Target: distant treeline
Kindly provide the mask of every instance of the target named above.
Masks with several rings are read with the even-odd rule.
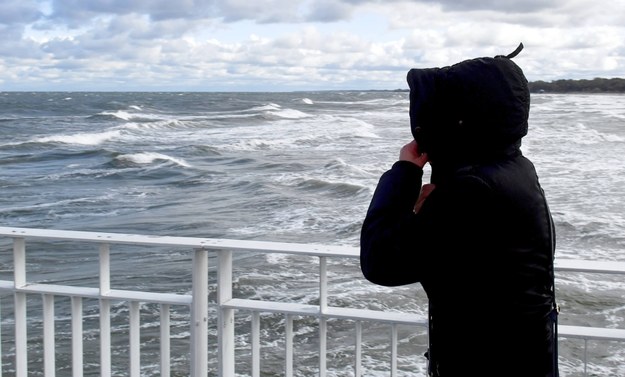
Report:
[[[594,93],[625,93],[625,79],[617,78],[595,78],[591,80],[584,79],[576,80],[569,79],[557,80],[551,82],[539,81],[530,82],[529,87],[530,91],[535,93],[540,92],[563,93],[577,92]]]

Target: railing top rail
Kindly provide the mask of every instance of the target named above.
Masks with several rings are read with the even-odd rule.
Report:
[[[282,253],[338,257],[359,257],[359,252],[356,247],[329,245],[293,243],[263,241],[223,239],[191,237],[159,236],[115,233],[109,233],[29,228],[0,227],[0,236],[47,239],[84,241],[93,242],[161,246],[179,246],[212,250],[216,249],[239,250],[275,253]]]
[[[163,246],[177,246],[215,250],[252,251],[270,253],[282,253],[332,257],[359,258],[359,251],[358,247],[315,244],[292,243],[264,241],[223,239],[192,237],[158,236],[132,234],[61,230],[7,227],[0,227],[0,236],[47,239],[85,241],[92,242]],[[555,258],[555,270],[573,272],[625,274],[625,262],[613,261],[597,261]]]
[[[599,261],[555,258],[555,269],[558,271],[581,272],[592,273],[600,273],[604,274],[608,273],[617,274],[625,274],[625,262],[611,261]]]

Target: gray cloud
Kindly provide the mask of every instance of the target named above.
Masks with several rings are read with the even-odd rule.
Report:
[[[354,8],[353,6],[344,2],[330,1],[315,1],[311,6],[306,17],[307,21],[330,22],[345,20],[351,18]]]
[[[449,10],[472,11],[488,10],[497,12],[518,13],[531,13],[540,12],[556,8],[560,4],[566,1],[564,0],[479,0],[424,0],[427,2],[432,2],[440,5],[445,9]]]
[[[12,25],[15,24],[23,24],[33,22],[41,18],[43,14],[37,6],[33,3],[28,1],[12,0],[3,0],[0,4],[0,24]]]
[[[124,15],[133,13],[147,15],[154,20],[159,20],[178,19],[182,18],[189,19],[194,19],[212,16],[215,10],[215,0],[106,0],[108,1],[100,0],[87,1],[81,0],[52,0],[52,12],[50,18],[65,22],[72,27],[78,27],[82,23],[87,21],[97,16],[106,15]]]
[[[221,17],[226,22],[234,22],[242,20],[254,20],[259,23],[300,22],[301,18],[298,11],[301,1],[295,0],[269,0],[261,1],[239,0],[224,0],[216,2],[214,16]]]

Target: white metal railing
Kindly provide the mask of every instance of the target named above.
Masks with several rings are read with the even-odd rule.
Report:
[[[184,306],[189,308],[190,358],[190,375],[195,376],[206,376],[208,372],[209,273],[208,252],[216,252],[217,260],[216,296],[218,375],[224,377],[235,377],[235,310],[248,310],[251,314],[251,376],[260,376],[260,313],[283,313],[286,319],[284,367],[286,376],[293,376],[293,316],[310,316],[318,318],[319,334],[318,365],[320,377],[326,376],[327,320],[332,319],[347,319],[355,321],[354,376],[361,376],[361,357],[362,321],[387,323],[391,325],[391,348],[390,376],[397,376],[397,363],[398,325],[405,325],[427,328],[427,319],[412,313],[384,311],[328,306],[327,258],[358,258],[358,249],[352,247],[220,239],[122,234],[22,228],[0,227],[0,238],[12,239],[13,264],[13,280],[0,280],[0,291],[14,296],[14,376],[28,376],[28,328],[27,295],[42,294],[43,350],[43,372],[45,376],[56,376],[54,297],[71,297],[71,368],[73,376],[83,376],[83,299],[95,299],[99,300],[99,376],[111,376],[111,302],[128,302],[128,374],[135,377],[141,374],[140,329],[140,303],[159,304],[160,318],[160,375],[166,377],[170,376],[170,306]],[[319,305],[233,298],[233,252],[248,251],[312,256],[319,258]],[[165,293],[110,289],[111,245],[126,245],[182,247],[193,252],[191,294]],[[26,240],[58,240],[96,244],[99,255],[98,288],[51,284],[27,280],[27,256]],[[588,340],[611,341],[625,341],[625,329],[599,328],[559,324],[559,337],[584,339],[585,346]],[[572,260],[557,260],[556,271],[563,272],[625,274],[625,263]],[[0,262],[11,265],[6,254]],[[585,352],[583,361],[585,370],[587,362]],[[0,249],[0,256],[8,251]]]

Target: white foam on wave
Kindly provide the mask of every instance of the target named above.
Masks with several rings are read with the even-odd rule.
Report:
[[[312,104],[314,103],[311,99],[307,98],[302,98],[301,101],[302,102],[306,104]]]
[[[281,106],[277,104],[273,103],[267,103],[269,104],[254,107],[249,110],[250,111],[260,111],[277,110],[281,109]]]
[[[129,161],[136,164],[150,164],[154,162],[159,160],[166,161],[170,161],[178,165],[185,167],[189,167],[192,166],[183,159],[177,158],[160,153],[154,152],[143,152],[139,153],[131,154],[126,154],[115,157],[119,160]]]
[[[97,145],[120,136],[122,131],[118,130],[108,130],[108,131],[97,133],[79,133],[71,135],[54,135],[37,138],[32,142],[43,143],[59,143],[83,145]]]
[[[138,120],[149,121],[172,121],[176,119],[167,115],[157,113],[149,112],[145,112],[140,106],[132,105],[128,108],[137,112],[128,111],[126,110],[108,111],[104,111],[97,114],[102,115],[110,116],[126,121]]]
[[[574,126],[573,132],[569,132],[570,137],[573,142],[580,144],[595,144],[605,142],[624,142],[625,138],[614,134],[601,132],[597,130],[589,128],[585,124],[577,122]]]
[[[282,109],[278,111],[267,111],[266,113],[273,116],[280,118],[289,119],[300,119],[309,117],[312,115],[293,109]]]
[[[185,128],[186,124],[182,121],[175,119],[169,120],[161,120],[157,121],[140,123],[134,122],[130,122],[122,124],[117,128],[137,131],[156,130],[164,129]]]
[[[224,145],[225,149],[232,151],[260,151],[283,149],[287,148],[292,150],[298,147],[298,146],[293,139],[285,138],[278,139],[278,138],[271,139],[267,138],[261,139],[252,138],[250,139],[245,139],[236,141],[229,145]]]
[[[298,110],[287,108],[283,108],[279,105],[274,103],[268,103],[268,104],[251,108],[248,112],[259,112],[279,118],[290,119],[300,119],[312,116]],[[307,103],[304,98],[303,102]],[[313,102],[308,99],[308,101]]]
[[[407,94],[405,97],[391,98],[378,98],[358,100],[348,101],[340,101],[334,100],[318,101],[316,102],[320,104],[339,105],[343,106],[348,105],[375,105],[391,107],[396,106],[409,106],[409,100]]]
[[[105,111],[98,114],[101,115],[108,115],[124,120],[128,121],[129,120],[133,117],[133,115],[126,111],[119,110],[113,112],[109,111]]]
[[[377,173],[373,173],[357,165],[350,163],[348,163],[343,159],[339,157],[335,157],[328,163],[323,167],[323,176],[334,177],[343,179],[346,177],[354,177],[358,178],[367,177],[376,177],[379,175]],[[360,183],[362,186],[362,180],[357,180],[354,184]]]

